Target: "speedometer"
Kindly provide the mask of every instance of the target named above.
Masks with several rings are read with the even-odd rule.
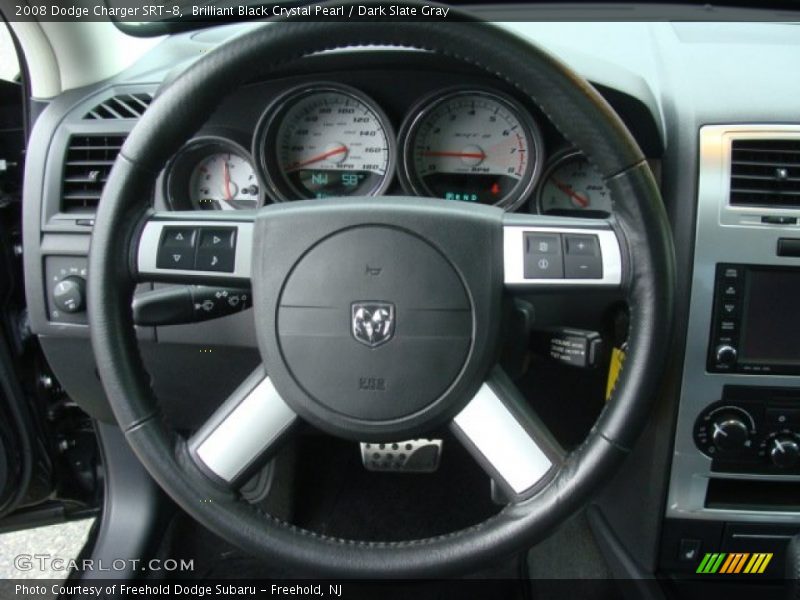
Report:
[[[374,102],[357,90],[336,84],[325,84],[308,89],[299,89],[289,92],[266,111],[257,127],[254,153],[259,156],[265,179],[276,196],[282,200],[344,196],[379,195],[388,187],[394,167],[394,135],[387,117]]]
[[[423,107],[412,112],[402,130],[403,167],[401,175],[404,184],[413,194],[447,199],[497,205],[510,210],[522,203],[530,193],[541,169],[542,141],[538,128],[528,112],[513,99],[490,91],[466,89],[451,91],[423,103]]]

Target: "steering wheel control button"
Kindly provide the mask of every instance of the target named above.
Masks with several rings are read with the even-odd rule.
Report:
[[[156,268],[183,270],[190,270],[194,267],[197,232],[194,228],[174,227],[164,227],[159,245]]]
[[[581,256],[591,256],[598,257],[600,253],[597,237],[593,235],[565,235],[564,238],[565,241],[566,255]]]
[[[601,279],[603,275],[602,270],[602,258],[597,235],[564,235],[565,249],[564,267],[566,279]]]
[[[439,466],[443,443],[441,439],[415,439],[392,443],[360,443],[362,462],[363,466],[370,471],[393,472],[428,473],[435,472]]]
[[[529,279],[559,279],[564,277],[564,263],[563,259],[561,235],[557,234],[525,233],[524,278]]]
[[[234,272],[236,240],[236,228],[201,228],[200,233],[200,242],[196,253],[195,270],[204,271]]]
[[[234,272],[235,252],[230,248],[216,250],[212,248],[200,248],[197,252],[197,256],[195,262],[195,269],[201,271]]]
[[[560,235],[556,234],[527,234],[525,238],[526,246],[526,253],[531,253],[549,255],[557,255],[561,253],[561,244]]]
[[[190,249],[194,248],[196,237],[196,230],[191,228],[165,227],[163,235],[162,246],[172,248]]]
[[[230,228],[218,229],[204,228],[200,230],[200,248],[225,249],[234,249],[236,241],[236,228]]]

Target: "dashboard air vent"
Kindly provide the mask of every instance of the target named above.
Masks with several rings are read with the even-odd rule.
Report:
[[[86,120],[106,120],[129,119],[137,119],[143,115],[145,111],[149,106],[153,99],[153,93],[133,93],[129,94],[120,94],[107,99],[90,110],[82,117]]]
[[[768,140],[748,139],[741,139],[732,141],[731,183],[730,188],[730,204],[744,206],[800,207],[800,139],[772,139]]]
[[[67,213],[93,213],[100,199],[106,180],[125,139],[125,135],[73,135],[70,139],[65,158],[61,211]]]

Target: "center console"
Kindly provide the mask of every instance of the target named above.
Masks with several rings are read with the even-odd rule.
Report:
[[[782,577],[782,553],[787,540],[800,529],[800,221],[800,126],[713,125],[701,128],[697,224],[688,333],[660,562],[663,571],[695,576],[705,553],[774,553],[767,575]]]

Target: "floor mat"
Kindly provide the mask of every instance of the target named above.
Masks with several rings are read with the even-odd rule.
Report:
[[[445,432],[440,470],[432,474],[392,473],[370,472],[363,468],[358,444],[323,436],[308,437],[299,448],[297,491],[294,523],[324,534],[355,539],[389,541],[420,538],[454,531],[480,522],[500,510],[491,500],[490,480],[459,442]]]

